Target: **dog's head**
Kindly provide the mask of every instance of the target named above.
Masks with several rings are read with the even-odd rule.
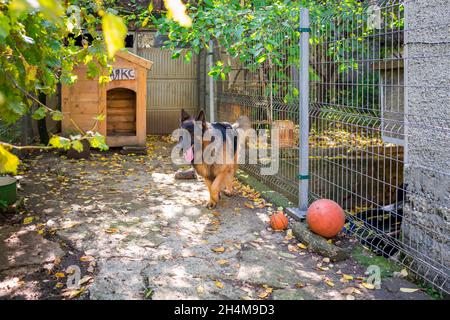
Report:
[[[184,138],[183,140],[183,136],[180,136],[178,144],[178,148],[184,150],[184,156],[186,161],[192,163],[194,159],[194,144],[197,138],[201,141],[204,131],[206,127],[206,120],[205,113],[202,109],[196,117],[190,115],[182,108],[181,113],[180,128],[186,130],[190,137],[190,139]],[[202,130],[201,132],[201,136],[197,137],[195,135],[195,126],[201,126]]]

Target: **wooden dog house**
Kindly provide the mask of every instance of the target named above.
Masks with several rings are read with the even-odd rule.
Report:
[[[116,55],[110,82],[103,85],[99,84],[98,78],[92,79],[87,78],[87,67],[83,65],[78,67],[73,71],[79,79],[72,85],[62,87],[62,110],[64,117],[62,124],[62,130],[65,135],[76,133],[76,126],[85,131],[94,130],[105,136],[109,147],[134,146],[146,146],[146,106],[147,84],[147,73],[152,67],[152,62],[128,52],[120,51]],[[104,120],[98,122],[95,118],[99,115],[103,115]]]

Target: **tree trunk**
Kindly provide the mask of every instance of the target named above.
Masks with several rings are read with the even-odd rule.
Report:
[[[46,118],[44,117],[43,119],[37,120],[37,123],[40,141],[42,144],[47,145],[49,141],[49,137],[47,129]],[[43,92],[39,93],[39,101],[43,104],[45,105],[46,103],[46,96]]]

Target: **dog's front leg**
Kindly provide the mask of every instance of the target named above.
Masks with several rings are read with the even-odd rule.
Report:
[[[221,192],[226,177],[226,173],[220,173],[214,180],[211,185],[210,190],[210,200],[207,206],[208,209],[213,209],[216,207],[219,200],[220,194],[220,190]]]

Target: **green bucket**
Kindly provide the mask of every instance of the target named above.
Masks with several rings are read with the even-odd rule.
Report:
[[[15,178],[8,176],[0,176],[0,202],[2,203],[6,203],[7,205],[11,205],[15,203],[17,200],[17,181]]]

